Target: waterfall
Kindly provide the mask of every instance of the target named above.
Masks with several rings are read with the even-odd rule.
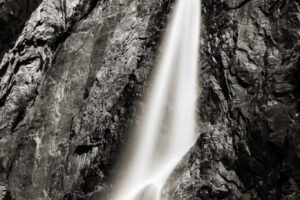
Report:
[[[161,49],[161,55],[152,75],[153,77],[149,91],[146,97],[146,109],[141,113],[141,118],[134,131],[134,140],[131,144],[131,154],[126,158],[126,162],[121,170],[116,189],[112,195],[112,200],[160,200],[161,192],[164,185],[168,177],[176,165],[193,144],[195,140],[196,119],[196,105],[199,45],[200,29],[200,19],[201,15],[200,0],[178,0],[174,8]]]

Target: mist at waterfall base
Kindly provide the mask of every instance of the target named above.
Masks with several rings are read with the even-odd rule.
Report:
[[[112,194],[111,200],[161,200],[161,195],[165,182],[172,171],[184,155],[194,143],[196,135],[196,107],[199,41],[200,33],[200,18],[201,14],[200,9],[201,0],[177,0],[161,47],[161,54],[156,67],[153,72],[150,87],[145,99],[146,106],[141,114],[140,119],[133,131],[133,142],[131,140],[129,153],[124,160],[127,163],[121,163],[120,173],[116,180],[116,187]]]

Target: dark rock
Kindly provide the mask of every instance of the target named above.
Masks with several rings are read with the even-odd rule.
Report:
[[[299,83],[299,21],[299,3],[295,1],[223,1],[209,0],[203,2],[203,24],[201,62],[202,67],[200,84],[201,92],[199,108],[200,128],[200,135],[196,144],[177,167],[165,188],[165,199],[191,199],[295,199],[299,198],[299,142]]]
[[[46,199],[59,200],[107,199],[112,186],[110,179],[115,173],[115,165],[124,145],[130,137],[129,130],[136,116],[136,110],[144,106],[141,100],[158,53],[158,46],[167,21],[167,17],[173,1],[165,0],[142,1],[136,0],[102,1],[72,0],[16,1],[1,1],[0,25],[3,30],[0,37],[0,199],[31,200]],[[207,0],[202,3],[201,65],[199,85],[199,138],[173,172],[164,189],[163,198],[173,200],[227,199],[232,200],[267,200],[272,199],[295,200],[300,198],[300,72],[300,30],[300,3],[296,0]]]
[[[0,61],[2,60],[4,53],[5,53],[12,47],[13,47],[15,41],[18,37],[24,27],[25,22],[29,19],[32,13],[38,6],[42,1],[43,0],[1,0],[0,3],[0,25],[1,29],[0,36]]]

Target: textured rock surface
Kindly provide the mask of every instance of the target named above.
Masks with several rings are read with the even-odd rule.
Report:
[[[107,178],[116,159],[115,155],[133,118],[136,105],[135,101],[141,97],[147,76],[153,66],[155,54],[170,6],[171,1],[157,0],[151,2],[134,0],[128,1],[86,1],[82,0],[74,1],[68,1],[47,0],[42,3],[33,14],[13,48],[4,56],[0,68],[1,72],[0,129],[0,199],[86,199],[103,198],[103,191],[108,189]]]
[[[266,200],[275,199],[299,199],[300,169],[299,139],[300,133],[299,107],[300,27],[300,4],[297,0],[283,1],[261,0],[243,1],[226,1],[208,0],[203,2],[203,20],[201,78],[201,90],[199,110],[201,135],[195,145],[173,174],[166,187],[167,198],[171,200],[195,199],[262,199]]]
[[[154,64],[160,39],[172,1],[168,0],[143,1],[139,0],[45,0],[39,5],[40,1],[19,1],[25,4],[8,0],[1,1],[0,24],[7,28],[0,35],[0,59],[5,51],[0,68],[0,199],[30,200],[47,199],[57,200],[96,199],[106,199],[110,188],[109,177],[114,174],[113,168],[121,147],[127,137],[127,131],[132,123],[138,106],[143,106],[141,99],[149,75]],[[204,0],[202,6],[203,14],[201,53],[201,63],[199,107],[199,137],[195,145],[178,166],[166,186],[164,196],[169,200],[246,199],[281,199],[288,200],[299,199],[300,169],[300,86],[299,82],[300,50],[300,6],[297,0]],[[24,5],[24,9],[14,5]]]
[[[0,0],[0,25],[1,29],[0,36],[0,61],[7,50],[12,47],[14,42],[17,38],[22,30],[26,21],[28,20],[32,13],[37,7],[41,2],[43,0]]]

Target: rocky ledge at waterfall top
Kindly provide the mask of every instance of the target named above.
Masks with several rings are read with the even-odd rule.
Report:
[[[135,118],[137,109],[143,107],[142,97],[155,61],[162,35],[174,0],[61,0],[0,0],[0,60],[0,178],[0,200],[86,200],[101,199],[106,200],[112,185],[109,180],[115,174],[114,167],[122,146],[126,145],[129,129]],[[163,196],[169,200],[241,200],[300,200],[300,36],[300,3],[296,0],[202,0],[202,25],[199,93],[199,137],[195,144],[174,171],[165,188]]]

